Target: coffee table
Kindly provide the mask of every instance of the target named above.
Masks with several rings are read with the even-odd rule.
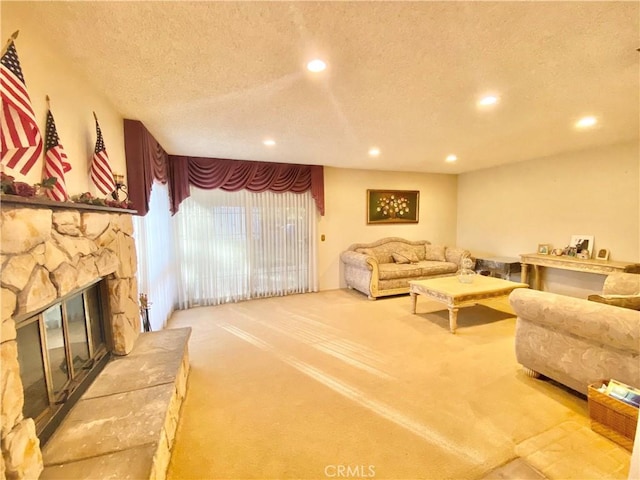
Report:
[[[416,314],[416,306],[418,294],[445,304],[449,311],[449,324],[451,333],[455,333],[457,326],[457,316],[459,308],[476,304],[479,300],[507,296],[516,288],[527,288],[529,284],[510,281],[487,276],[475,275],[472,283],[461,283],[456,276],[450,276],[424,280],[410,281],[410,294],[412,302],[412,313]]]

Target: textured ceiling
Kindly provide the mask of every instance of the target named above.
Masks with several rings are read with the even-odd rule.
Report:
[[[639,2],[86,2],[3,2],[1,10],[32,23],[53,48],[74,63],[78,71],[104,92],[124,117],[141,120],[170,154],[314,164],[342,167],[423,172],[458,173],[512,162],[639,139]],[[480,111],[475,105],[479,95],[495,91],[502,100],[494,108]],[[599,117],[597,128],[576,132],[572,123],[587,113]],[[324,58],[329,68],[321,74],[309,74],[303,66],[314,57]],[[383,151],[379,158],[368,157],[368,149],[375,145]],[[460,158],[454,165],[443,161],[452,152]],[[278,144],[268,149],[261,142],[269,136]]]

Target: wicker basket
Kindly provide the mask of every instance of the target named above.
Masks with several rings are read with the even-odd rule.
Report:
[[[623,402],[604,393],[597,391],[599,385],[588,385],[588,406],[592,430],[610,439],[631,451],[633,447],[637,426],[639,409]]]

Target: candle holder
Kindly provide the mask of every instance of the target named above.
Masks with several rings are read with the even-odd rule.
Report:
[[[126,184],[124,182],[124,175],[120,174],[114,174],[113,176],[116,188],[112,193],[112,198],[117,201],[128,201],[128,193]],[[121,200],[120,196],[121,192],[123,194],[123,198]]]

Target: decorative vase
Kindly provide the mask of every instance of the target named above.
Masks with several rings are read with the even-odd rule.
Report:
[[[473,283],[476,273],[471,269],[473,262],[469,257],[463,259],[461,263],[461,267],[456,273],[457,278],[460,283]]]

